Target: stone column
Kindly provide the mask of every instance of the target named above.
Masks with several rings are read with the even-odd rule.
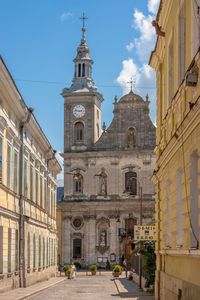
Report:
[[[89,225],[89,229],[88,233],[89,237],[89,260],[89,264],[96,263],[96,254],[95,256],[96,248],[96,217],[94,216],[90,216]]]
[[[90,231],[89,218],[88,216],[83,216],[84,220],[84,237],[83,241],[84,245],[83,244],[84,254],[83,252],[84,256],[84,260],[86,264],[87,263],[89,262],[90,253],[89,250],[90,252],[89,243],[89,235]]]
[[[71,227],[71,217],[68,216],[63,219],[62,228],[62,264],[65,263],[70,263],[71,251]]]
[[[119,245],[118,230],[116,220],[117,219],[114,218],[110,219],[110,252],[109,250],[110,254],[112,253],[115,253],[117,258],[119,251]]]

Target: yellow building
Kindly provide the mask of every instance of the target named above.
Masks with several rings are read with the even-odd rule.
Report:
[[[156,214],[158,238],[156,251],[157,257],[156,288],[156,299],[162,299],[171,300],[175,299],[200,300],[200,250],[199,246],[200,234],[200,0],[161,0],[159,10],[154,24],[158,36],[155,48],[150,58],[150,65],[156,70],[157,78],[157,138],[156,145],[157,166],[155,170],[153,179],[156,186]]]
[[[60,166],[55,157],[55,153],[33,114],[33,110],[27,107],[14,82],[2,58],[0,56],[0,292],[17,287],[24,287],[34,283],[56,275],[57,261],[56,248],[57,248],[56,225],[56,175],[60,170]]]

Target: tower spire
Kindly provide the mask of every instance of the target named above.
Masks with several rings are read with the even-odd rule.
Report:
[[[77,49],[77,54],[74,60],[74,77],[72,81],[72,84],[70,88],[70,91],[85,90],[83,91],[90,90],[96,90],[92,77],[92,67],[93,61],[90,56],[90,52],[88,47],[87,44],[85,34],[86,30],[85,21],[89,18],[84,15],[84,12],[80,18],[82,22],[82,35],[80,44],[78,48]]]
[[[83,14],[80,18],[81,19],[83,23],[82,28],[82,39],[85,40],[85,34],[86,30],[85,21],[86,20],[89,18],[85,16],[84,11]]]

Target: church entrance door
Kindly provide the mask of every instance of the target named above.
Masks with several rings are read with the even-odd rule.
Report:
[[[74,239],[73,242],[73,258],[81,258],[82,247],[82,243],[81,239]]]

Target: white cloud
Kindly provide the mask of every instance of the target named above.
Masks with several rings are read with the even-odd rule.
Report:
[[[62,180],[64,177],[64,172],[63,168],[64,162],[63,157],[61,157],[60,152],[62,151],[58,151],[57,153],[56,151],[56,159],[57,159],[59,163],[62,168],[62,169],[61,173],[58,174],[57,179],[58,180]]]
[[[150,101],[151,101],[150,106],[152,117],[155,121],[155,106],[156,94],[155,77],[155,73],[153,69],[147,64],[143,64],[141,68],[139,68],[135,62],[134,63],[133,59],[129,58],[129,59],[123,61],[122,64],[122,69],[118,77],[117,76],[117,81],[121,87],[123,92],[123,94],[127,94],[130,90],[130,84],[129,86],[128,81],[129,83],[131,76],[135,82],[133,86],[133,92],[145,98],[146,94],[148,93]]]
[[[129,58],[129,59],[123,61],[122,64],[122,69],[118,77],[117,76],[117,81],[122,88],[124,94],[128,93],[130,90],[130,86],[128,83],[132,77],[135,82],[137,82],[139,79],[140,75],[138,71],[137,65],[134,63],[133,59]]]
[[[148,3],[148,11],[153,14],[155,15],[157,13],[160,2],[160,0],[149,0]]]
[[[128,83],[132,77],[135,82],[133,86],[133,91],[134,91],[144,97],[145,96],[147,92],[155,99],[155,73],[154,71],[149,65],[145,64],[140,68],[138,68],[137,64],[133,61],[134,60],[130,58],[128,59],[123,61],[122,64],[122,69],[118,77],[117,76],[117,81],[122,88],[124,94],[128,93],[130,90],[130,84],[128,84]]]
[[[141,61],[147,61],[148,58],[150,53],[151,49],[153,49],[155,42],[155,30],[153,26],[152,25],[153,16],[151,15],[146,16],[141,12],[137,10],[136,9],[133,15],[133,24],[132,26],[135,30],[139,31],[139,35],[140,34],[138,38],[134,38],[126,47],[128,51],[135,49],[136,53]]]
[[[70,12],[63,12],[60,17],[60,19],[62,22],[70,18],[73,14]]]
[[[151,51],[154,49],[156,36],[154,27],[152,26],[152,22],[155,18],[155,15],[157,12],[160,0],[148,0],[147,8],[149,13],[146,15],[142,12],[136,9],[133,14],[133,22],[132,27],[134,30],[134,35],[136,31],[139,33],[139,37],[133,37],[132,41],[126,46],[128,52],[134,51],[135,57],[134,61],[130,58],[123,60],[122,64],[122,68],[117,78],[117,81],[122,88],[124,95],[130,91],[130,85],[127,84],[131,77],[137,82],[133,87],[133,91],[137,94],[141,95],[144,98],[148,92],[151,103],[150,104],[150,108],[152,119],[155,120],[155,106],[156,92],[155,73],[153,69],[148,65],[148,61],[150,56]]]
[[[126,44],[126,47],[128,51],[132,51],[133,50],[135,46],[134,42],[130,42],[127,46]]]

